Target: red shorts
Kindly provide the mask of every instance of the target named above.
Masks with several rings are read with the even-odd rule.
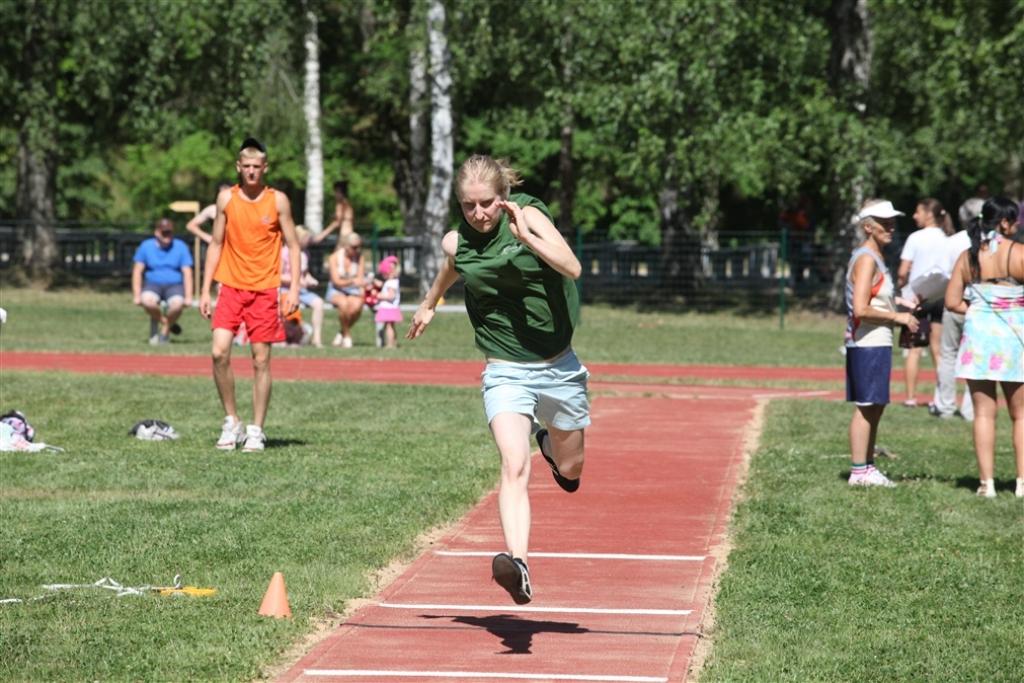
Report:
[[[278,288],[255,291],[237,289],[221,283],[220,290],[211,325],[212,329],[225,329],[236,335],[240,326],[244,322],[249,341],[259,343],[272,343],[285,341],[285,332],[278,308]]]

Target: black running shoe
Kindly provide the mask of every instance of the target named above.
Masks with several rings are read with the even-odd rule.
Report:
[[[548,433],[547,429],[542,429],[536,433],[536,440],[542,456],[546,461],[552,471],[553,477],[556,482],[561,488],[567,492],[575,492],[579,487],[580,483],[580,479],[569,479],[561,475],[554,461],[545,451],[543,445],[543,439]]]
[[[174,324],[170,326],[169,331],[171,334],[178,335],[182,334],[182,328],[178,323],[174,323]]]
[[[532,600],[532,590],[528,568],[524,561],[518,558],[514,558],[507,553],[499,553],[492,559],[492,572],[494,580],[509,593],[515,603],[520,605],[528,603]]]

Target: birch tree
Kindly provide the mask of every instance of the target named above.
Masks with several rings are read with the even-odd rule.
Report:
[[[320,122],[320,108],[318,19],[317,14],[311,9],[306,10],[307,29],[304,42],[306,52],[304,86],[304,111],[307,133],[305,150],[307,169],[304,224],[306,228],[315,234],[321,232],[323,225],[323,178],[324,174]]]
[[[422,240],[423,272],[420,281],[421,295],[426,293],[439,270],[443,253],[441,249],[441,240],[448,226],[450,200],[453,172],[453,131],[451,101],[451,59],[445,29],[445,9],[441,0],[430,0],[427,15],[427,27],[429,62],[428,69],[430,88],[431,162],[427,195],[425,205],[425,228]]]
[[[845,123],[845,154],[833,162],[830,170],[828,187],[831,225],[838,239],[833,243],[838,261],[856,245],[859,237],[852,219],[866,195],[869,170],[866,162],[871,156],[867,142],[868,132],[866,123],[872,66],[872,37],[866,0],[833,0],[827,17],[831,35],[829,66],[829,83],[840,110],[840,121]],[[845,305],[845,270],[840,268],[835,271],[829,298],[830,307],[840,311]]]

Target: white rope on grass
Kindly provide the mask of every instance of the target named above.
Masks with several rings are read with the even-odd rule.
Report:
[[[116,592],[116,597],[122,597],[128,595],[144,595],[151,591],[157,590],[168,587],[156,587],[149,585],[135,587],[125,586],[111,577],[104,577],[91,584],[75,584],[67,583],[45,584],[41,587],[51,592],[27,599],[17,598],[10,598],[0,599],[0,604],[12,604],[32,602],[52,597],[56,592],[64,590],[87,589],[97,588]],[[182,588],[182,580],[180,575],[175,575],[173,582],[173,588],[178,589]]]

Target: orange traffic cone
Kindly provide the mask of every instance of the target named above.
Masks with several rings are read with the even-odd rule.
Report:
[[[275,572],[270,582],[259,610],[258,614],[264,616],[269,616],[277,618],[291,618],[292,614],[288,601],[284,578],[282,572]]]

